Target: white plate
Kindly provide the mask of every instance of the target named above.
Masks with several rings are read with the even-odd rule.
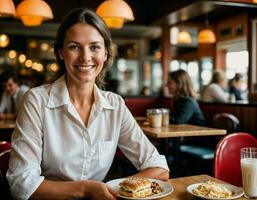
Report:
[[[226,187],[229,190],[233,192],[231,193],[233,193],[231,197],[225,198],[213,198],[207,197],[200,195],[194,194],[192,191],[197,188],[200,184],[204,184],[202,183],[197,183],[195,184],[190,185],[187,187],[187,191],[193,195],[197,197],[199,197],[203,199],[216,200],[230,200],[235,199],[241,197],[244,193],[243,194],[243,189],[239,187],[238,187],[228,184],[215,183],[218,185]]]
[[[161,187],[164,190],[161,193],[152,195],[150,196],[144,197],[146,198],[141,198],[140,199],[141,200],[145,200],[156,199],[161,198],[168,195],[172,193],[174,189],[170,183],[155,179],[148,179],[153,182],[154,181],[158,183]],[[115,190],[118,191],[119,189],[119,183],[125,180],[125,178],[121,178],[119,179],[115,179],[110,181],[105,184],[107,184]],[[126,199],[131,199],[136,200],[134,199],[139,199],[139,198],[136,198],[126,197],[119,194],[119,197]]]

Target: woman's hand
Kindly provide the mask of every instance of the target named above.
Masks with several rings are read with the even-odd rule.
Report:
[[[87,186],[89,190],[88,193],[89,191],[90,198],[92,198],[94,200],[101,200],[105,199],[106,200],[116,200],[118,195],[116,191],[114,191],[111,187],[104,183],[103,182],[93,181],[89,180],[91,181],[86,181],[88,182]]]

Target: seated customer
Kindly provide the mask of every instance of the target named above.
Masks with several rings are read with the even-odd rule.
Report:
[[[173,72],[169,73],[169,79],[168,77],[167,87],[169,88],[169,92],[173,95],[174,100],[173,103],[175,111],[175,113],[171,116],[170,121],[171,124],[183,124],[185,123],[197,125],[203,125],[207,124],[197,102],[195,99],[195,93],[192,87],[192,83],[190,78],[186,71],[182,70],[178,70]]]
[[[28,89],[29,89],[27,86],[23,85],[19,86],[18,81],[17,75],[12,71],[6,71],[2,74],[1,78],[2,78],[3,89],[3,93],[0,100],[0,112],[2,117],[6,116],[4,115],[12,116],[10,115],[16,116],[16,115],[18,112],[19,108],[22,103],[22,100],[23,96]]]
[[[243,76],[241,74],[237,73],[236,73],[234,77],[234,78],[229,81],[229,91],[230,95],[234,95],[236,101],[238,101],[243,100],[242,93],[242,82]]]
[[[203,91],[202,98],[200,98],[204,101],[209,102],[228,102],[229,100],[229,95],[226,91],[225,93],[226,83],[226,77],[223,71],[215,71],[213,74],[212,79],[210,83]]]
[[[126,106],[122,97],[112,92],[102,90],[103,86],[105,73],[112,63],[111,38],[110,32],[102,19],[92,11],[83,8],[74,10],[65,17],[58,30],[54,48],[55,55],[59,65],[66,73],[52,84],[45,85],[32,89],[25,95],[23,104],[17,118],[17,125],[13,134],[12,149],[7,177],[12,195],[17,199],[80,199],[89,198],[93,200],[113,200],[117,199],[116,191],[103,182],[106,175],[111,166],[117,147],[124,153],[139,171],[135,176],[167,180],[169,176],[169,170],[165,157],[159,153],[144,134]]]

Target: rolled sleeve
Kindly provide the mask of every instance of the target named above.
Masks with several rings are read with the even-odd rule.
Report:
[[[166,159],[164,155],[160,155],[157,151],[157,149],[150,158],[144,162],[140,169],[141,170],[143,170],[149,168],[157,167],[162,168],[168,171],[169,171],[169,169]]]

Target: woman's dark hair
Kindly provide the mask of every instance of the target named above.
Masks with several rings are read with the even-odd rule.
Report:
[[[101,18],[94,12],[88,9],[84,8],[77,8],[70,12],[63,20],[58,30],[56,38],[54,45],[54,50],[57,61],[61,69],[61,73],[65,73],[66,71],[65,65],[63,60],[60,58],[59,54],[59,50],[63,48],[63,46],[64,40],[68,30],[74,25],[78,23],[84,23],[92,26],[97,29],[100,34],[103,38],[104,39],[104,43],[107,54],[107,59],[104,63],[103,69],[100,73],[96,78],[96,84],[101,88],[103,87],[105,83],[104,81],[105,73],[110,66],[111,66],[113,59],[111,48],[111,36],[110,32],[108,28]],[[85,37],[87,37],[86,34]]]
[[[194,98],[195,98],[195,93],[192,87],[192,83],[191,79],[186,71],[179,69],[181,70],[174,71],[169,73],[169,79],[175,81],[177,84],[177,92],[175,96],[175,98],[188,97],[188,96]]]
[[[18,83],[18,77],[17,75],[14,71],[10,70],[6,70],[8,71],[4,71],[1,76],[1,80],[2,78],[1,82],[4,83],[5,83],[10,79],[11,79],[16,83]]]

